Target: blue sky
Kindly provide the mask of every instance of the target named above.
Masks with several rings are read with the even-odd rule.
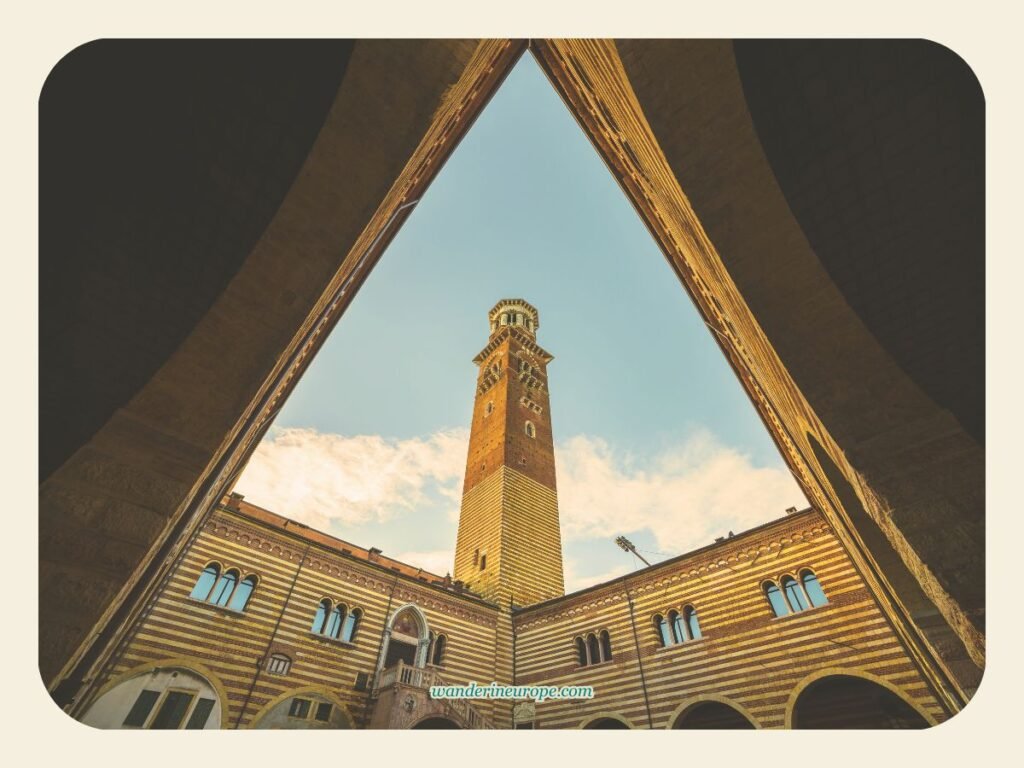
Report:
[[[616,533],[630,535],[641,550],[672,555],[783,514],[785,506],[806,504],[768,434],[685,291],[613,178],[530,55],[524,56],[425,194],[294,391],[236,488],[253,502],[444,574],[454,546],[460,488],[476,375],[471,359],[487,343],[487,311],[501,297],[523,297],[540,310],[539,343],[556,357],[549,371],[568,588],[577,588],[633,568],[636,562],[612,543]]]

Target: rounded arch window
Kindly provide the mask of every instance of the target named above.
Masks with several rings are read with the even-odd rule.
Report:
[[[240,574],[236,569],[231,569],[224,572],[214,587],[209,600],[213,604],[221,606],[227,606],[235,587],[238,582]]]
[[[343,622],[341,632],[341,640],[345,642],[353,642],[357,632],[362,615],[362,610],[355,608],[348,613]]]
[[[683,618],[677,611],[673,610],[668,613],[669,624],[671,629],[672,639],[673,643],[681,643],[685,642],[687,638]]]
[[[805,610],[810,606],[806,596],[798,582],[790,574],[782,577],[780,583],[787,601],[794,612],[799,612]]]
[[[789,614],[789,609],[783,597],[779,586],[772,581],[767,581],[761,586],[764,592],[776,617],[781,617]]]
[[[237,585],[231,597],[227,607],[233,610],[240,611],[244,611],[247,606],[259,579],[255,575],[250,574]]]
[[[671,631],[668,620],[660,614],[656,614],[653,619],[656,630],[658,634],[659,640],[662,646],[666,647],[673,644]]]
[[[339,639],[342,626],[345,620],[346,614],[345,606],[339,603],[330,613],[324,632],[324,635],[335,639]]]
[[[535,425],[530,421],[525,422],[525,432],[528,437],[532,438],[536,438],[536,430]]]
[[[600,642],[602,658],[603,661],[610,661],[612,658],[612,652],[610,640],[610,634],[607,630],[603,630],[600,634]]]
[[[804,569],[800,574],[800,580],[811,606],[816,607],[827,604],[828,600],[815,574],[810,569]]]
[[[206,601],[209,597],[218,578],[220,573],[220,565],[214,562],[208,564],[201,573],[189,597],[197,600]]]
[[[696,609],[693,606],[689,605],[683,608],[683,623],[686,629],[690,639],[695,640],[701,638],[702,634],[699,625]]]
[[[331,612],[332,608],[332,604],[331,600],[325,598],[319,603],[311,629],[313,633],[319,634],[323,632],[326,622],[328,616]]]
[[[579,666],[587,666],[587,648],[583,638],[578,637],[574,640],[576,649],[577,657]]]

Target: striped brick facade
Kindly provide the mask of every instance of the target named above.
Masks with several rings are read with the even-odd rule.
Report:
[[[495,679],[498,609],[480,598],[456,592],[444,579],[301,526],[242,501],[236,508],[220,505],[146,614],[135,626],[126,648],[113,661],[100,695],[125,678],[154,666],[184,666],[212,680],[227,695],[222,727],[251,727],[267,708],[292,692],[320,692],[343,707],[351,727],[365,727],[370,721],[371,692],[356,690],[358,673],[374,676],[386,620],[404,605],[416,605],[426,616],[430,630],[449,639],[443,672],[447,679]],[[200,573],[210,562],[258,576],[259,581],[244,611],[238,612],[189,597]],[[325,597],[363,612],[353,643],[344,643],[310,631],[318,604]],[[288,655],[293,663],[287,676],[269,674],[265,662],[274,651]]]
[[[537,312],[522,300],[504,300],[491,311],[491,339],[474,361],[480,367],[454,567],[455,578],[433,574],[306,527],[229,495],[218,505],[106,665],[95,693],[81,704],[75,716],[102,727],[153,727],[178,676],[196,689],[190,701],[210,706],[205,728],[404,728],[439,722],[466,728],[689,727],[816,727],[846,723],[877,727],[914,727],[941,722],[951,714],[933,691],[825,518],[815,509],[804,510],[609,582],[565,595],[546,366],[552,357],[536,344]],[[593,686],[594,699],[547,700],[517,711],[510,700],[442,701],[427,695],[432,684]],[[196,585],[207,568],[254,577],[255,586],[244,605],[213,605]],[[806,605],[777,616],[763,585],[811,573],[824,594],[816,602],[802,586]],[[361,615],[352,638],[323,632],[317,610],[323,601]],[[654,620],[695,611],[695,628],[669,640]],[[129,714],[146,674],[152,681],[152,714]],[[199,704],[192,703],[176,722],[188,723]],[[321,721],[312,715],[322,704],[331,716]],[[310,703],[296,715],[291,705],[301,699]],[[275,668],[273,658],[288,660],[288,669]]]
[[[594,686],[595,699],[573,703],[549,701],[537,706],[537,728],[571,728],[612,712],[634,727],[670,728],[681,711],[697,701],[722,701],[745,714],[756,728],[787,728],[792,702],[801,685],[828,671],[871,679],[899,692],[932,723],[947,716],[911,661],[833,533],[818,512],[808,509],[694,552],[562,598],[523,609],[515,614],[517,684]],[[807,568],[816,574],[828,599],[827,605],[776,618],[762,589],[763,582]],[[652,617],[689,605],[697,608],[702,638],[662,648]],[[579,666],[572,638],[604,629],[610,633],[613,660],[591,666]]]
[[[110,667],[98,697],[126,680],[160,667],[195,671],[221,693],[221,728],[255,728],[274,706],[295,696],[318,696],[337,705],[347,727],[363,728],[388,719],[374,708],[385,704],[403,715],[408,696],[374,696],[372,680],[382,673],[380,662],[385,625],[403,608],[413,604],[425,615],[431,632],[447,637],[447,649],[441,665],[424,667],[446,684],[501,682],[522,685],[591,685],[596,691],[594,700],[538,702],[533,727],[547,729],[584,727],[600,718],[614,718],[633,728],[671,728],[680,715],[699,702],[723,702],[760,728],[790,728],[795,700],[808,684],[826,675],[841,674],[872,681],[901,697],[930,724],[949,717],[906,653],[823,517],[811,508],[616,580],[513,611],[456,588],[451,581],[322,534],[235,498],[217,509]],[[199,575],[210,562],[258,576],[259,582],[243,612],[217,607],[189,597]],[[777,619],[760,585],[806,568],[815,571],[829,603]],[[324,596],[364,612],[352,643],[326,638],[310,631],[317,605]],[[652,617],[687,605],[697,608],[702,638],[662,648]],[[604,629],[610,633],[612,660],[588,666],[579,666],[573,639]],[[490,727],[512,727],[512,702],[475,701],[472,706]],[[283,653],[293,661],[287,675],[270,674],[266,663],[271,653]],[[418,712],[402,721],[412,723],[428,705],[424,692],[398,686],[398,692],[421,694]],[[356,688],[360,672],[370,683],[363,691]],[[461,722],[441,706],[440,714]]]

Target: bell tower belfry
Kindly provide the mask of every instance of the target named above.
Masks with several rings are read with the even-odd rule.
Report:
[[[536,343],[539,318],[536,308],[521,299],[503,299],[489,312],[490,336],[487,345],[473,360],[479,368],[456,549],[454,576],[485,597],[506,604],[527,605],[564,595],[564,583],[547,369],[553,357]]]

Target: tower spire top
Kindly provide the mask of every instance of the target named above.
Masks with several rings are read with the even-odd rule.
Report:
[[[489,313],[490,332],[492,336],[504,327],[511,326],[518,327],[535,337],[539,324],[539,313],[535,307],[523,299],[515,298],[508,298],[499,300]]]

